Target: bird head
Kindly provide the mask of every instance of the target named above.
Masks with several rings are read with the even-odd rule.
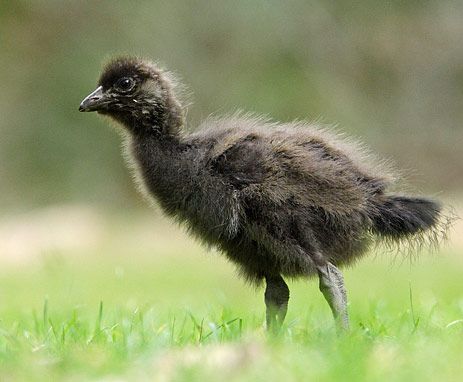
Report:
[[[179,128],[183,123],[183,111],[173,92],[173,81],[169,73],[165,72],[151,62],[137,58],[129,57],[119,57],[109,62],[105,67],[99,79],[97,88],[80,103],[79,111],[84,112],[96,111],[101,114],[108,115],[121,123],[130,130],[163,131],[173,131]]]

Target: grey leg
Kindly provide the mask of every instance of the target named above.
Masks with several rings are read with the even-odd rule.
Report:
[[[289,297],[289,288],[281,276],[273,276],[271,277],[266,277],[265,303],[266,305],[266,320],[267,330],[277,333],[282,325],[286,315]]]
[[[347,330],[349,327],[349,322],[347,308],[347,297],[342,274],[334,265],[329,262],[323,265],[317,266],[319,278],[319,286],[332,311],[334,318],[340,330]]]

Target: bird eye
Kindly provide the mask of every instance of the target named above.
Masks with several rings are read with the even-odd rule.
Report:
[[[135,82],[132,78],[128,77],[122,77],[124,78],[120,78],[115,84],[115,87],[119,90],[123,92],[127,92],[133,89]]]

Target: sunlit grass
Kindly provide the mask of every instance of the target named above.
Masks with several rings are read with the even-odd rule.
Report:
[[[263,328],[264,316],[263,290],[246,285],[236,277],[233,267],[216,253],[209,253],[183,236],[170,226],[141,225],[152,233],[151,237],[139,226],[131,229],[116,222],[97,245],[85,250],[73,251],[53,250],[29,263],[4,265],[0,270],[0,380],[25,380],[125,378],[131,380],[290,380],[408,380],[458,380],[463,373],[463,299],[462,286],[463,262],[458,250],[447,249],[436,255],[423,253],[420,261],[412,265],[392,263],[386,253],[364,259],[355,268],[344,270],[350,301],[352,331],[340,337],[336,335],[330,313],[315,280],[290,282],[291,297],[288,315],[283,331],[277,338],[268,338]]]

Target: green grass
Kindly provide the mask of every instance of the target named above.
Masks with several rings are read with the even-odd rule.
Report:
[[[246,285],[236,277],[232,266],[215,253],[208,253],[170,228],[153,228],[152,238],[118,225],[97,246],[77,252],[53,251],[27,264],[3,265],[0,270],[0,380],[106,380],[269,381],[335,380],[370,381],[457,381],[463,374],[463,261],[457,250],[450,248],[437,255],[422,254],[420,261],[413,265],[392,263],[386,254],[364,259],[355,268],[346,270],[345,275],[350,300],[351,332],[341,336],[336,335],[329,309],[314,280],[292,282],[290,306],[284,329],[279,338],[268,338],[263,328],[264,314],[263,291]]]

